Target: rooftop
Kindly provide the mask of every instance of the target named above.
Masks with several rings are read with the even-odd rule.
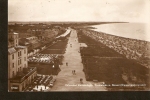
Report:
[[[29,77],[30,75],[36,71],[36,67],[30,67],[26,68],[23,68],[23,71],[22,72],[18,72],[16,76],[15,77],[10,79],[10,82],[15,83],[19,83],[23,81]]]
[[[11,54],[15,53],[17,51],[14,47],[12,48],[8,48],[8,53]]]
[[[33,36],[31,37],[25,38],[30,40],[31,39],[38,38],[35,36]]]
[[[21,46],[19,45],[14,48],[23,49],[27,47],[25,46]]]
[[[19,44],[19,46],[8,48],[8,53],[11,54],[15,53],[16,52],[20,49],[25,49],[27,47],[25,46],[20,46]]]

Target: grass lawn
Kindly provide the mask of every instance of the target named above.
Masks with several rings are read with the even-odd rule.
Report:
[[[79,44],[80,43],[93,44],[95,44],[93,45],[99,44],[99,43],[87,36],[83,35],[80,33],[78,33]]]
[[[57,43],[48,48],[49,49],[65,49],[68,41],[58,41]]]
[[[61,41],[56,41],[58,42],[54,44],[41,52],[39,53],[46,54],[64,54],[65,52],[66,47],[68,40],[63,40]]]
[[[64,54],[65,52],[65,50],[61,49],[63,50],[47,50],[47,49],[43,51],[40,53],[45,54]]]
[[[106,57],[124,57],[122,55],[113,50],[112,50],[109,48],[105,46],[101,47],[102,46],[93,47],[95,46],[91,47],[86,47],[88,48],[84,47],[80,49],[81,55],[88,56],[93,56]]]
[[[32,67],[36,67],[37,68],[37,72],[38,74],[47,75],[55,74],[59,72],[61,70],[57,69],[51,67],[53,66],[50,64],[39,64],[35,63],[37,64],[33,63],[35,64],[29,63],[29,66]]]
[[[108,58],[87,58],[87,60],[85,60],[87,64],[84,65],[85,73],[88,74],[91,79],[95,79],[94,78],[101,81],[105,81],[107,83],[115,83],[119,84],[124,83],[123,79],[122,78],[122,74],[125,73],[130,76],[135,76],[140,80],[146,81],[149,79],[146,79],[146,74],[150,73],[149,72],[148,69],[139,64],[138,64],[135,62],[128,60],[129,59],[119,58],[114,59]],[[84,59],[86,59],[85,57]]]

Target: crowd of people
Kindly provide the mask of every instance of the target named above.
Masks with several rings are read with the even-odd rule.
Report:
[[[121,54],[122,54],[127,57],[126,58],[130,59],[134,59],[146,67],[150,67],[148,64],[148,63],[150,60],[150,51],[149,53],[150,46],[150,42],[145,41],[141,40],[126,38],[112,35],[103,33],[102,32],[98,32],[90,30],[83,30],[82,32],[86,35],[94,39],[95,40],[104,44],[110,48],[114,49],[116,51]]]

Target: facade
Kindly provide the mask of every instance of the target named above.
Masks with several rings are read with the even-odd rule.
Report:
[[[10,92],[13,91],[23,91],[30,83],[31,85],[32,80],[35,78],[37,73],[36,72],[36,68],[32,67],[28,67],[27,54],[28,54],[27,47],[25,46],[20,46],[19,43],[19,38],[18,33],[10,32],[8,35],[8,89]]]

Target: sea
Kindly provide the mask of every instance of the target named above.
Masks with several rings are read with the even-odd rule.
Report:
[[[104,32],[104,33],[118,36],[128,38],[141,40],[148,41],[150,42],[150,34],[147,33],[149,33],[148,29],[149,30],[147,26],[149,24],[143,23],[113,23],[109,24],[105,24],[95,25],[90,26],[95,28],[96,29],[92,29],[92,30],[100,32]]]

